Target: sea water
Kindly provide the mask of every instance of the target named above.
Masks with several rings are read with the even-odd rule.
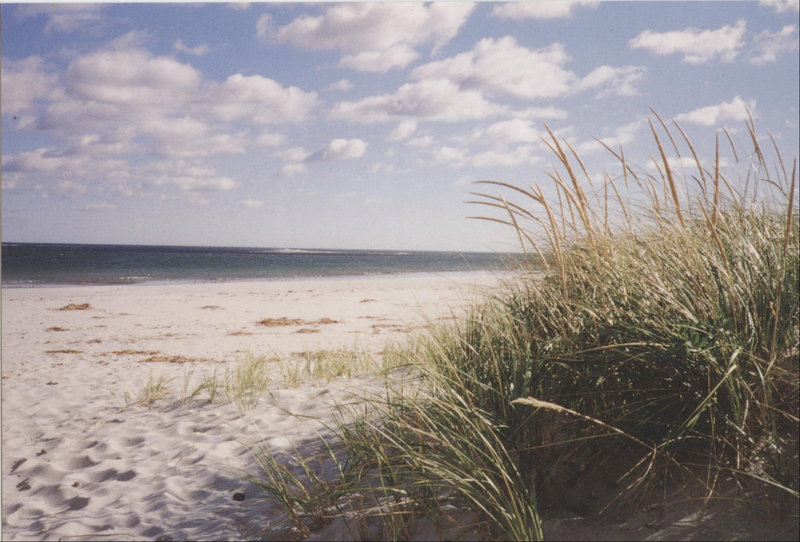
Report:
[[[510,253],[402,251],[376,250],[325,250],[303,249],[171,246],[2,243],[2,287],[17,287],[68,284],[119,284],[153,282],[203,282],[370,275],[381,274],[458,272],[465,271],[500,271],[522,264],[522,256]]]

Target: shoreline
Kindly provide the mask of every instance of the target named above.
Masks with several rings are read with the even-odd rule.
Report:
[[[100,287],[145,286],[196,285],[211,284],[248,284],[264,282],[268,283],[302,281],[351,280],[367,280],[375,278],[446,278],[452,276],[452,278],[463,278],[491,276],[504,277],[512,277],[519,274],[516,270],[506,269],[499,270],[481,269],[480,270],[446,271],[410,271],[382,272],[351,274],[305,275],[282,276],[251,278],[222,278],[213,280],[205,279],[145,280],[127,282],[59,283],[0,283],[0,290],[85,287],[89,288]]]

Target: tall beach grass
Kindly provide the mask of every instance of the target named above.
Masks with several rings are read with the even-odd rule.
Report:
[[[377,536],[368,526],[377,519],[393,528],[376,534],[389,538],[413,538],[412,526],[423,524],[446,530],[453,509],[467,519],[459,534],[521,540],[542,539],[540,508],[553,505],[587,515],[652,495],[652,490],[689,482],[706,501],[735,485],[737,498],[752,496],[798,507],[798,346],[800,342],[796,160],[787,164],[771,137],[760,139],[751,118],[746,124],[747,151],[736,147],[729,131],[716,140],[714,160],[705,163],[682,128],[655,115],[649,124],[654,146],[653,169],[638,169],[628,162],[622,149],[606,148],[618,163],[618,171],[592,177],[574,148],[549,130],[545,140],[556,160],[544,183],[521,187],[498,181],[481,181],[473,202],[486,212],[477,217],[513,228],[538,274],[511,282],[461,320],[417,339],[406,353],[413,377],[387,383],[386,393],[341,416],[322,448],[324,460],[313,463],[298,452],[294,460],[305,468],[292,478],[264,448],[257,452],[266,480],[264,490],[284,507],[298,537],[334,520],[343,521],[364,538]],[[694,169],[679,175],[673,158],[690,157]],[[722,154],[727,145],[731,168],[745,173],[729,179]],[[326,506],[311,506],[324,494]]]

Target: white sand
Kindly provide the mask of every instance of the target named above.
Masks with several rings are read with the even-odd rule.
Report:
[[[275,452],[313,436],[321,427],[313,418],[327,419],[333,402],[345,400],[352,389],[363,390],[369,379],[341,379],[327,383],[309,383],[294,389],[270,390],[255,408],[241,414],[233,404],[179,403],[181,383],[189,378],[234,364],[248,354],[274,354],[290,359],[295,352],[351,348],[379,353],[389,339],[399,343],[408,330],[447,316],[499,281],[499,275],[472,273],[433,275],[203,284],[61,287],[9,289],[2,291],[2,539],[241,539],[264,527],[275,513],[243,479],[242,469],[252,469],[253,462],[244,445],[261,439]],[[173,377],[174,396],[155,407],[126,406],[124,392],[136,394],[153,374]],[[272,327],[256,325],[263,318],[302,320],[292,325]],[[189,363],[142,362],[156,355],[197,359]],[[87,310],[57,310],[68,305],[90,304]],[[245,493],[245,501],[232,500],[239,490]]]

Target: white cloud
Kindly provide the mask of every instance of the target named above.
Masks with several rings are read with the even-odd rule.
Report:
[[[57,183],[55,187],[57,192],[63,194],[76,196],[85,194],[88,188],[83,184],[70,180],[64,180]]]
[[[256,146],[263,147],[267,147],[276,146],[282,144],[286,139],[284,135],[277,133],[263,132],[256,138],[255,142]]]
[[[647,29],[628,42],[629,47],[636,49],[644,49],[658,55],[683,54],[683,61],[692,64],[702,64],[718,58],[726,63],[734,60],[744,44],[743,38],[746,31],[746,24],[745,20],[740,20],[734,25],[727,25],[715,30],[703,30],[692,28],[677,31],[655,32]]]
[[[25,172],[48,173],[68,172],[79,173],[88,171],[91,161],[90,156],[73,154],[69,155],[58,150],[41,147],[34,150],[3,156],[2,165],[4,172]]]
[[[485,128],[481,128],[474,131],[471,137],[472,141],[493,144],[522,143],[530,143],[540,141],[540,133],[532,126],[532,121],[518,118],[496,122]]]
[[[239,183],[227,177],[215,176],[170,175],[154,179],[155,184],[160,185],[174,185],[185,191],[198,192],[227,191],[235,189]]]
[[[599,88],[599,97],[610,95],[629,96],[638,95],[637,85],[644,77],[647,71],[646,67],[632,66],[611,67],[606,64],[595,69],[583,78],[580,82],[579,86],[583,89]]]
[[[385,50],[400,44],[411,46],[430,42],[440,46],[452,39],[474,9],[474,4],[463,2],[443,2],[426,5],[421,3],[377,2],[373,3],[361,3],[339,4],[329,7],[319,16],[303,15],[275,31],[275,39],[306,49],[338,49],[355,52]],[[267,23],[259,23],[259,34],[264,38],[270,30]]]
[[[684,122],[706,126],[713,126],[718,125],[726,121],[744,121],[748,118],[747,114],[748,110],[755,116],[755,101],[746,102],[738,95],[728,102],[723,102],[719,104],[700,108],[676,116],[675,120],[679,122]]]
[[[443,146],[432,153],[433,159],[438,162],[459,167],[463,166],[467,160],[464,152],[465,151],[448,146]]]
[[[754,48],[751,54],[750,62],[757,65],[763,64],[776,61],[779,54],[785,52],[797,51],[798,47],[797,27],[793,25],[786,25],[781,30],[774,33],[766,30],[758,34],[753,37]]]
[[[506,108],[492,104],[484,99],[480,92],[473,90],[461,90],[452,82],[445,79],[438,79],[405,84],[394,93],[370,97],[357,102],[341,102],[335,105],[330,113],[332,118],[352,122],[369,123],[406,118],[415,119],[426,119],[446,121],[458,121],[479,119],[504,112]]]
[[[274,154],[281,159],[288,162],[301,162],[305,160],[305,159],[311,154],[301,147],[294,147]]]
[[[417,122],[412,120],[403,120],[391,133],[388,139],[391,141],[397,141],[402,140],[408,137],[416,131],[417,127]]]
[[[143,168],[141,174],[149,182],[159,186],[174,186],[185,192],[211,192],[232,190],[238,187],[238,183],[234,180],[218,174],[215,168],[199,159],[189,160],[179,159],[175,160],[166,160],[152,164]]]
[[[491,15],[497,17],[516,20],[535,19],[547,19],[566,18],[571,16],[577,7],[594,8],[598,6],[600,2],[594,1],[547,0],[537,0],[524,2],[520,1],[504,3],[493,7]]]
[[[354,88],[354,84],[346,79],[341,79],[333,83],[328,86],[328,90],[341,91],[345,91],[350,90]]]
[[[100,17],[104,6],[98,4],[82,3],[68,4],[43,3],[23,5],[18,7],[16,14],[25,18],[43,15],[47,18],[44,28],[45,34],[54,32],[71,33],[80,30],[93,30],[100,22]]]
[[[211,108],[214,115],[225,121],[233,121],[247,119],[262,124],[304,121],[318,104],[317,92],[306,92],[296,87],[285,87],[276,81],[259,75],[249,76],[235,74],[230,76],[214,90]]]
[[[113,210],[117,208],[117,206],[109,202],[104,201],[102,202],[94,203],[90,203],[84,206],[84,210]]]
[[[256,200],[251,198],[249,198],[240,202],[240,206],[247,208],[259,208],[263,206],[264,202],[260,200]]]
[[[23,60],[17,61],[2,58],[2,110],[3,114],[15,115],[32,108],[37,100],[44,99],[53,99],[58,97],[59,91],[56,87],[57,75],[45,71],[43,58],[32,56]]]
[[[326,161],[344,159],[351,159],[358,158],[364,155],[367,145],[362,139],[349,139],[338,138],[333,140],[321,150],[315,152],[306,158],[306,162],[317,161]]]
[[[188,53],[197,56],[201,56],[207,53],[211,48],[206,44],[199,45],[194,47],[190,47],[184,44],[181,39],[177,39],[173,45],[173,47],[176,51]]]
[[[674,156],[667,156],[667,162],[671,170],[678,170],[697,169],[697,162],[693,157],[689,156],[678,157]],[[654,171],[660,169],[663,171],[663,162],[660,157],[657,159],[653,157],[647,164],[646,166],[649,170]]]
[[[360,71],[375,73],[385,73],[391,69],[404,68],[418,57],[418,54],[409,46],[405,44],[398,44],[385,50],[373,51],[364,51],[356,54],[343,56],[338,65]]]
[[[161,106],[185,103],[188,97],[199,89],[201,75],[193,67],[178,62],[168,57],[154,57],[145,51],[129,49],[127,50],[109,50],[93,53],[77,58],[66,71],[65,78],[71,90],[82,98],[110,104],[125,105],[144,105]]]
[[[434,142],[434,138],[429,135],[425,135],[425,136],[414,138],[410,140],[406,143],[406,146],[419,148],[424,147],[430,146]]]
[[[759,0],[759,5],[769,7],[775,10],[776,12],[781,13],[793,11],[796,13],[800,11],[800,0]]]
[[[294,163],[292,164],[288,164],[282,167],[279,174],[282,177],[292,177],[306,172],[306,166],[301,163]]]
[[[514,116],[517,118],[526,119],[555,119],[562,120],[568,118],[569,114],[566,110],[551,106],[546,107],[530,107],[514,112]]]
[[[426,64],[413,70],[411,78],[421,81],[436,79],[445,79],[456,82],[467,88],[479,88],[508,95],[525,98],[548,98],[567,94],[577,82],[577,77],[562,66],[571,58],[566,54],[563,46],[557,43],[541,49],[531,50],[519,45],[515,38],[508,36],[498,39],[486,38],[479,41],[471,51],[459,54],[447,59]]]
[[[534,164],[539,161],[539,158],[533,155],[533,148],[529,146],[520,146],[512,150],[503,150],[493,149],[479,153],[472,157],[470,161],[473,166],[478,167],[510,167]]]
[[[632,122],[627,123],[617,128],[609,135],[598,138],[606,146],[618,152],[619,148],[624,146],[634,141],[639,130],[646,125],[646,121],[643,117]],[[596,140],[591,140],[579,144],[575,146],[577,153],[582,154],[604,150],[604,146]]]

